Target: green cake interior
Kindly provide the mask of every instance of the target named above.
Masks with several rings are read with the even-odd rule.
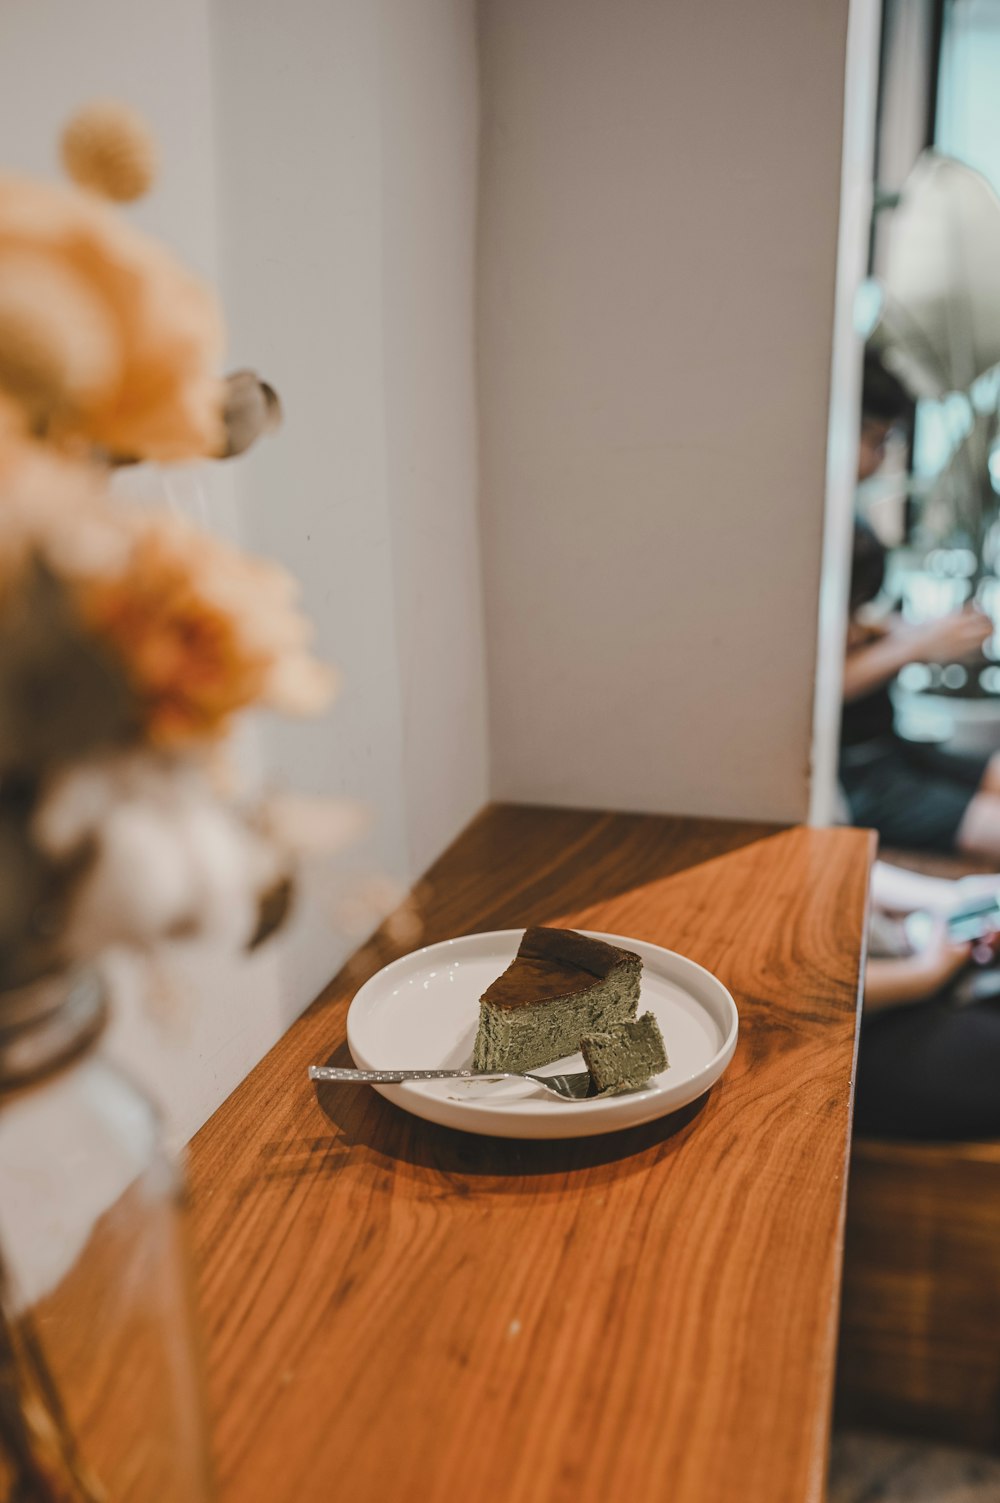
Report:
[[[483,995],[473,1057],[474,1070],[530,1070],[579,1051],[581,1038],[636,1017],[642,962],[634,953],[568,930],[528,928],[514,961]]]
[[[604,1030],[592,1032],[581,1038],[581,1048],[587,1068],[593,1079],[597,1092],[625,1090],[641,1087],[655,1075],[667,1069],[669,1064],[661,1031],[653,1012],[648,1012],[636,1020],[620,1022]]]

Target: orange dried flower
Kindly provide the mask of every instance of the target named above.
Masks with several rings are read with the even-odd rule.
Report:
[[[169,747],[214,737],[225,729],[231,715],[261,697],[268,667],[266,656],[247,647],[232,616],[198,592],[186,566],[154,533],[139,540],[131,556],[128,571],[116,578],[88,582],[80,593],[80,606],[87,626],[124,663],[126,676],[144,709],[147,739],[155,746]]]
[[[234,714],[258,702],[295,712],[312,713],[326,703],[332,687],[331,675],[307,652],[308,625],[292,603],[286,575],[274,566],[249,558],[174,517],[147,516],[139,521],[126,568],[78,581],[77,596],[86,627],[117,657],[140,705],[146,738],[157,747],[176,748],[224,735]]]
[[[100,471],[16,436],[0,396],[0,610],[29,570],[38,563],[65,588],[85,630],[119,668],[136,701],[134,722],[142,739],[160,747],[183,748],[224,735],[234,714],[256,703],[291,714],[315,714],[332,695],[334,676],[310,654],[311,626],[298,608],[296,583],[280,566],[255,558],[178,516],[117,503],[109,498]]]
[[[9,266],[0,303],[0,390],[21,406],[34,429],[65,448],[102,449],[114,457],[174,460],[224,452],[223,384],[216,373],[222,353],[222,324],[216,297],[162,246],[121,219],[109,205],[83,190],[0,176],[0,266]],[[58,309],[46,288],[59,289]]]

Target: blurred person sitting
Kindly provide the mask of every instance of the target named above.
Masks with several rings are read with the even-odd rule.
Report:
[[[859,1135],[942,1142],[1000,1138],[1000,970],[994,966],[996,935],[984,936],[978,943],[956,940],[952,926],[957,912],[970,898],[994,899],[1000,890],[1000,877],[971,877],[952,882],[876,863],[872,879],[872,918],[856,1090],[855,1128]]]
[[[853,824],[876,829],[885,843],[905,848],[966,851],[1000,859],[1000,753],[978,756],[953,753],[936,746],[908,741],[895,732],[890,686],[899,671],[910,663],[954,663],[976,659],[993,628],[991,619],[972,605],[930,622],[909,623],[896,612],[874,624],[864,622],[862,609],[880,594],[885,578],[886,548],[867,523],[858,518],[855,524],[847,650],[844,674],[839,776]],[[870,478],[881,466],[892,429],[912,410],[912,401],[900,383],[871,355],[866,358],[858,470],[859,482]]]

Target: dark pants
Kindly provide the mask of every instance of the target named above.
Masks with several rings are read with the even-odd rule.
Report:
[[[911,743],[891,733],[872,742],[841,749],[840,778],[855,825],[878,830],[884,844],[905,848],[947,851],[953,849],[957,830],[990,760],[988,755],[959,755],[928,744]]]
[[[944,999],[881,1011],[864,1020],[860,1042],[854,1131],[865,1136],[933,1141],[985,1140],[1000,1138],[1000,999],[958,1007]]]

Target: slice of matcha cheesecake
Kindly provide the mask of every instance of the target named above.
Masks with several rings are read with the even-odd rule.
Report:
[[[529,1070],[577,1052],[583,1035],[597,1033],[635,1016],[638,1002],[642,962],[638,954],[569,930],[534,926],[526,930],[515,958],[499,978],[490,985],[480,999],[480,1017],[473,1055],[474,1070]]]
[[[591,1033],[580,1039],[585,1063],[598,1093],[622,1091],[642,1087],[655,1075],[667,1069],[669,1064],[661,1031],[653,1012],[647,1012],[636,1020],[617,1023],[604,1030]]]

